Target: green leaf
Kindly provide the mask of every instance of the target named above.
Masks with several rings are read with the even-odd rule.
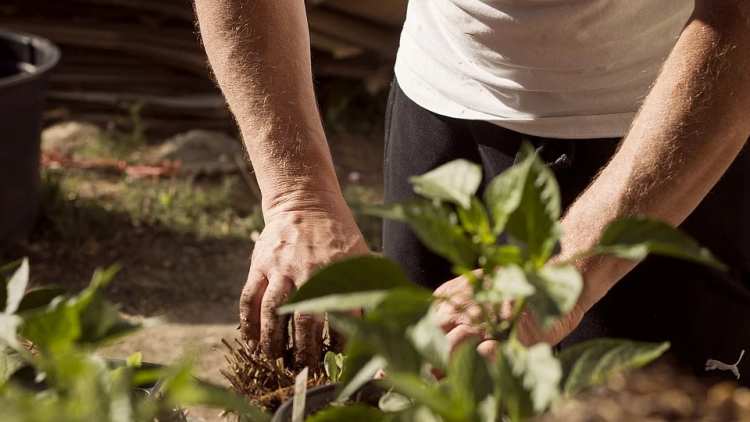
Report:
[[[405,222],[409,225],[426,248],[452,262],[453,264],[467,268],[475,268],[478,255],[478,248],[466,234],[462,228],[458,226],[456,214],[447,206],[441,203],[420,198],[413,198],[399,202],[387,204],[379,207],[371,207],[366,209],[367,213],[373,215]]]
[[[486,261],[483,265],[484,268],[504,267],[513,264],[519,265],[519,266],[523,265],[525,261],[523,255],[523,253],[519,247],[515,245],[493,245],[486,248],[484,252],[484,258]]]
[[[363,256],[343,260],[329,265],[316,272],[297,292],[292,295],[287,304],[279,309],[279,313],[289,313],[299,310],[322,312],[328,312],[341,311],[370,306],[380,302],[383,298],[385,292],[397,287],[412,286],[409,280],[397,264],[390,260],[373,256]]]
[[[560,191],[553,172],[535,155],[533,147],[529,144],[524,144],[522,154],[521,169],[528,169],[524,180],[521,200],[517,207],[509,216],[507,225],[508,233],[512,238],[523,243],[531,259],[537,268],[541,267],[550,257],[561,234],[561,230],[558,223],[560,217],[561,207]]]
[[[0,345],[0,391],[2,386],[6,384],[13,374],[27,364],[23,356],[13,349],[7,346]]]
[[[416,405],[397,413],[390,414],[389,422],[446,422],[427,407],[419,405]]]
[[[426,315],[414,325],[406,330],[406,336],[425,360],[441,371],[447,371],[450,352],[451,348],[444,331],[438,325],[436,321],[436,311],[433,305]]]
[[[112,422],[130,422],[136,420],[135,410],[131,400],[132,396],[132,392],[131,388],[133,375],[132,370],[127,370],[122,368],[115,373],[111,385],[111,389],[109,393],[109,420]]]
[[[528,281],[526,274],[518,265],[513,264],[506,267],[498,269],[490,278],[490,285],[485,289],[478,292],[475,296],[475,300],[480,303],[499,303],[509,300],[515,300],[531,296],[536,292],[536,288]]]
[[[9,280],[18,270],[22,264],[24,260],[19,260],[14,262],[4,265],[0,267],[0,281],[3,281],[0,285],[0,311],[5,312],[6,305],[8,297],[7,287]]]
[[[498,399],[497,395],[490,395],[478,404],[477,409],[477,413],[478,421],[483,422],[496,422],[504,419],[499,416]]]
[[[408,398],[404,396],[393,391],[389,391],[381,397],[378,404],[379,409],[385,412],[390,413],[394,413],[404,411],[404,410],[413,406],[413,402]]]
[[[20,314],[27,311],[44,307],[50,304],[55,298],[66,295],[68,293],[67,289],[59,287],[47,287],[32,290],[27,292],[24,296],[16,312]]]
[[[77,341],[83,344],[100,344],[110,342],[126,334],[139,330],[143,325],[135,320],[122,318],[119,312],[119,308],[106,300],[105,289],[115,274],[119,271],[120,267],[115,265],[105,270],[97,270],[92,278],[90,285],[74,297],[67,300],[78,314],[80,325],[81,334]]]
[[[0,314],[0,340],[6,344],[11,346],[15,349],[20,346],[17,335],[18,329],[22,321],[20,317],[13,315]]]
[[[480,166],[466,160],[460,159],[448,163],[420,176],[412,177],[408,180],[414,185],[415,192],[425,197],[438,199],[454,203],[468,209],[470,206],[472,197],[476,192],[481,182],[482,176],[482,171]]]
[[[386,415],[376,408],[368,405],[360,404],[355,404],[342,407],[334,407],[323,410],[306,419],[306,422],[337,422],[346,421],[369,422],[380,422],[386,420]]]
[[[384,369],[387,364],[384,358],[376,355],[374,351],[360,340],[355,338],[350,340],[346,355],[346,364],[344,367],[339,380],[339,384],[336,388],[336,402],[342,403],[347,401],[350,396],[366,383],[372,379],[380,369]]]
[[[250,404],[226,389],[196,379],[191,376],[191,366],[186,361],[169,369],[169,373],[165,380],[164,396],[176,403],[187,405],[197,405],[226,408],[241,414],[250,422],[268,422],[272,417],[256,406]]]
[[[385,358],[389,366],[402,371],[418,373],[421,366],[421,360],[419,354],[411,343],[406,341],[393,341],[394,338],[403,337],[403,332],[399,333],[391,327],[382,323],[369,323],[363,320],[331,314],[328,319],[332,326],[338,331],[346,334],[351,338],[357,339]]]
[[[21,335],[41,349],[53,352],[60,351],[69,348],[81,337],[82,329],[80,318],[75,305],[66,300],[55,299],[48,307],[25,313],[21,330]]]
[[[5,314],[14,314],[22,300],[29,280],[29,268],[28,259],[24,258],[18,268],[7,282],[6,287],[7,296],[4,311]]]
[[[583,285],[582,277],[572,265],[561,265],[559,266],[547,266],[540,269],[535,273],[527,274],[528,278],[536,289],[536,293],[529,297],[528,301],[543,328],[550,328],[559,317],[568,313],[572,310],[580,295]]]
[[[369,323],[380,324],[384,324],[394,331],[399,332],[403,335],[408,327],[417,323],[428,313],[432,304],[436,299],[433,295],[431,290],[414,286],[409,287],[393,289],[381,303],[365,316],[364,320]]]
[[[132,367],[137,368],[141,367],[142,363],[142,354],[141,352],[137,352],[127,357],[126,362],[127,367]]]
[[[461,207],[456,208],[459,221],[466,232],[474,236],[475,242],[490,245],[494,244],[496,240],[495,236],[490,225],[489,217],[485,208],[481,201],[475,197],[471,197],[471,205],[468,209]]]
[[[454,402],[463,406],[466,411],[465,419],[472,420],[476,419],[476,413],[481,402],[493,394],[494,383],[487,362],[476,350],[477,345],[476,341],[466,341],[458,346],[452,357],[447,379]]]
[[[492,180],[485,192],[485,202],[492,217],[494,222],[493,230],[495,234],[499,234],[503,232],[512,213],[514,213],[521,203],[523,197],[525,182],[528,177],[531,161],[526,159],[506,170]]]
[[[421,358],[415,347],[409,341],[393,341],[405,337],[408,329],[419,322],[428,312],[435,299],[429,290],[415,287],[395,289],[372,311],[361,319],[354,318],[333,314],[329,314],[329,321],[334,328],[347,336],[351,340],[360,341],[374,352],[386,358],[389,366],[399,371],[419,373],[421,366]],[[357,365],[349,361],[351,354],[347,360],[347,372],[349,365]]]
[[[82,330],[82,341],[92,343],[105,337],[108,331],[118,323],[121,319],[117,308],[106,301],[104,289],[120,267],[114,266],[104,271],[97,269],[89,286],[71,300],[71,302],[79,314]]]
[[[410,398],[416,403],[427,407],[447,421],[455,421],[464,420],[460,410],[452,399],[438,387],[426,384],[418,375],[409,373],[389,372],[388,376],[384,381],[392,386],[393,390],[400,394]]]
[[[306,313],[315,313],[320,314],[328,312],[341,312],[356,309],[368,309],[374,307],[384,299],[388,294],[387,290],[374,291],[340,294],[334,294],[290,304],[284,305],[278,308],[277,313],[282,314],[289,314],[297,312]]]
[[[626,259],[638,261],[646,257],[648,253],[678,258],[705,264],[725,271],[726,266],[710,253],[707,249],[700,246],[697,241],[679,229],[657,220],[641,217],[629,217],[619,219],[612,223],[605,232],[598,246],[591,251],[591,255],[602,254],[607,254]]]
[[[570,397],[576,394],[584,388],[598,383],[615,373],[628,369],[641,367],[653,361],[663,354],[669,347],[670,343],[646,343],[615,339],[599,339],[581,343],[563,350],[558,356],[562,366],[563,375],[561,384],[564,396]]]
[[[500,369],[499,378],[502,383],[502,392],[501,396],[512,420],[517,421],[530,416],[530,412],[542,412],[555,402],[559,395],[559,388],[562,372],[559,361],[553,356],[550,346],[543,343],[538,344],[526,350],[519,342],[510,341],[501,344],[498,351],[498,368]]]
[[[328,351],[325,356],[323,364],[326,375],[332,383],[337,383],[340,376],[340,370],[336,362],[336,353]]]

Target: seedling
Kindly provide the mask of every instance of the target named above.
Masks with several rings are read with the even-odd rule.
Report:
[[[518,339],[520,313],[527,308],[546,330],[575,307],[584,282],[571,261],[553,265],[548,262],[559,250],[561,206],[560,193],[554,175],[535,155],[532,146],[525,144],[519,163],[490,182],[481,202],[476,196],[483,174],[479,166],[464,160],[453,161],[411,181],[420,197],[378,207],[370,213],[408,223],[427,248],[451,261],[455,275],[464,276],[471,283],[473,300],[483,311],[474,323],[486,328],[486,338],[497,339],[492,359],[478,355],[475,343],[467,342],[452,353],[443,332],[434,321],[435,305],[440,301],[451,301],[452,297],[434,297],[432,292],[412,285],[396,263],[379,257],[360,257],[337,262],[319,271],[291,297],[289,303],[280,309],[280,313],[309,312],[327,315],[332,326],[349,337],[346,364],[339,378],[338,395],[339,404],[382,369],[388,374],[382,386],[399,397],[380,400],[388,405],[376,412],[366,406],[334,407],[312,416],[313,421],[333,421],[346,414],[348,420],[393,421],[495,422],[504,418],[517,422],[550,408],[562,397],[572,395],[618,371],[647,364],[665,352],[670,344],[639,343],[627,340],[603,339],[576,345],[556,355],[548,343],[525,347]],[[605,232],[598,247],[579,256],[608,255],[639,261],[649,253],[678,257],[723,269],[722,264],[681,230],[648,218],[632,217],[616,220]],[[493,310],[511,304],[512,316],[502,322]],[[350,317],[347,311],[361,308],[367,311],[361,319]],[[510,240],[506,245],[497,243],[504,232]],[[482,268],[480,277],[471,272]]]

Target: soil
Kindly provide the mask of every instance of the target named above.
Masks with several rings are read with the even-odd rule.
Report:
[[[732,381],[716,382],[720,379],[731,379],[731,377],[718,375],[701,381],[686,372],[679,372],[668,360],[653,364],[640,370],[612,376],[601,385],[591,388],[572,399],[567,401],[550,413],[534,418],[533,422],[728,422],[750,420],[750,390]]]

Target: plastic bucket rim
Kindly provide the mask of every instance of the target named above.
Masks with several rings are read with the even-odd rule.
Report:
[[[334,383],[315,387],[308,390],[306,395],[307,399],[318,396],[330,396],[329,404],[335,399],[334,392],[339,383]],[[284,422],[289,419],[283,417],[290,413],[293,405],[293,397],[284,402],[272,416],[271,422]],[[380,390],[384,393],[386,390],[379,380],[373,379],[362,385],[357,391],[362,391],[370,389]]]
[[[5,39],[14,42],[25,44],[29,44],[36,49],[46,49],[49,53],[49,57],[44,62],[37,66],[35,72],[16,75],[0,78],[0,89],[32,81],[43,76],[57,66],[61,58],[61,52],[58,46],[48,39],[28,32],[0,28],[0,39]]]

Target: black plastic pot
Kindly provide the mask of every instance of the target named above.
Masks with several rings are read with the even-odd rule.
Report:
[[[12,31],[0,30],[0,244],[10,244],[18,242],[28,236],[37,217],[39,206],[39,190],[40,142],[42,127],[42,117],[45,106],[45,95],[48,87],[49,71],[55,67],[60,58],[60,50],[48,40],[33,35]]]
[[[335,398],[335,394],[336,384],[332,384],[310,389],[307,393],[305,404],[305,418],[327,407]],[[369,404],[373,406],[377,406],[380,399],[385,393],[383,389],[379,387],[377,381],[370,381],[364,385],[351,396],[351,399],[358,403]],[[291,422],[293,409],[293,400],[287,400],[277,411],[270,422]]]

